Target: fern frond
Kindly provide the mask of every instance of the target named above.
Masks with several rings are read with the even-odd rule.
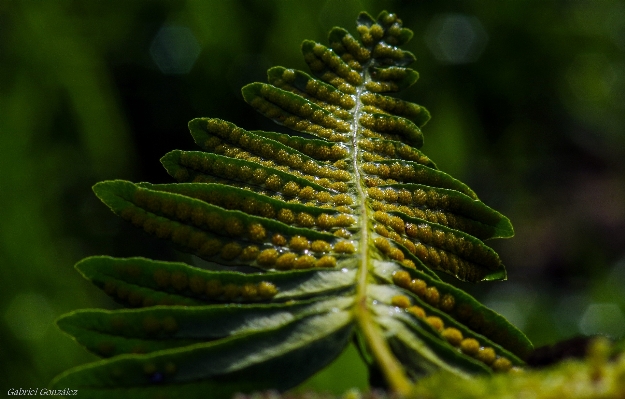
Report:
[[[71,386],[92,397],[194,396],[229,397],[235,392],[290,388],[300,383],[337,357],[357,334],[372,367],[380,369],[391,389],[406,394],[417,379],[439,369],[460,377],[506,371],[524,366],[522,359],[533,348],[525,336],[504,319],[460,289],[442,281],[436,273],[441,271],[466,282],[505,279],[506,271],[497,254],[483,240],[514,235],[509,219],[482,203],[469,187],[440,170],[419,148],[423,142],[422,126],[431,118],[426,108],[387,95],[413,85],[419,74],[406,66],[416,58],[398,47],[413,36],[395,15],[383,12],[375,19],[363,12],[358,18],[359,41],[341,27],[330,30],[330,47],[306,40],[301,49],[313,75],[277,66],[268,71],[268,83],[253,83],[242,88],[244,99],[260,113],[292,130],[292,134],[245,130],[221,119],[201,118],[189,122],[190,133],[202,151],[173,151],[161,158],[166,171],[180,183],[158,184],[106,181],[93,186],[97,196],[118,215],[157,238],[162,239],[221,268],[206,270],[184,264],[136,258],[91,257],[79,262],[77,269],[112,298],[132,309],[113,311],[87,310],[74,312],[59,319],[59,326],[89,350],[107,359],[63,373],[53,382],[54,387]],[[223,271],[221,266],[233,266],[235,271]]]

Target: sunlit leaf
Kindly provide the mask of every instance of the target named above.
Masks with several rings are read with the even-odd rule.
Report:
[[[358,19],[359,41],[339,27],[330,31],[330,47],[306,40],[301,49],[312,74],[281,67],[270,68],[267,83],[253,83],[243,88],[243,98],[260,113],[291,130],[291,134],[245,130],[221,119],[201,118],[189,122],[190,133],[202,151],[172,151],[161,159],[166,171],[180,183],[159,185],[116,180],[97,183],[93,191],[113,212],[139,228],[209,262],[207,269],[176,263],[134,258],[91,257],[79,263],[76,268],[106,294],[131,309],[111,311],[89,310],[72,312],[58,320],[59,326],[89,350],[107,359],[63,373],[52,383],[55,387],[71,386],[90,397],[204,396],[229,398],[234,392],[273,389],[285,390],[299,384],[333,360],[355,339],[370,367],[380,370],[391,390],[407,393],[412,382],[439,369],[459,377],[518,369],[532,347],[524,334],[460,289],[442,281],[437,272],[470,282],[505,279],[507,273],[498,255],[483,240],[514,235],[509,219],[482,203],[469,187],[442,171],[416,147],[423,146],[422,128],[431,116],[424,107],[386,95],[414,85],[419,74],[407,67],[416,57],[398,47],[413,36],[396,16],[382,11],[376,20],[364,12]]]

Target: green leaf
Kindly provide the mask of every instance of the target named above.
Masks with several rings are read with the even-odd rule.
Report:
[[[165,168],[179,183],[159,184],[107,181],[96,184],[93,191],[113,212],[154,237],[172,242],[175,247],[208,261],[206,268],[139,258],[90,257],[76,264],[81,274],[118,302],[132,309],[76,311],[62,317],[57,324],[87,349],[107,359],[65,372],[52,383],[55,387],[71,386],[87,397],[145,397],[159,395],[186,397],[230,397],[233,393],[270,389],[286,390],[300,383],[335,359],[354,338],[370,367],[381,372],[389,388],[405,395],[416,380],[440,370],[460,378],[522,368],[532,345],[520,331],[465,292],[441,280],[437,273],[446,273],[460,280],[474,282],[506,279],[506,270],[500,258],[483,240],[510,237],[515,233],[509,219],[482,203],[468,186],[442,171],[421,150],[424,126],[431,116],[424,107],[386,95],[414,85],[419,73],[407,67],[416,57],[398,47],[413,37],[396,16],[383,11],[376,20],[364,12],[358,18],[359,41],[342,28],[331,29],[328,46],[305,40],[301,50],[312,74],[277,66],[268,71],[268,83],[251,83],[242,89],[244,99],[261,114],[290,129],[290,133],[249,131],[217,118],[197,118],[189,123],[190,132],[201,151],[171,151],[161,159]]]
[[[70,386],[88,397],[109,397],[113,394],[119,397],[148,397],[158,393],[197,397],[210,392],[211,397],[228,398],[238,390],[267,389],[272,388],[285,389],[296,385],[338,356],[348,342],[351,328],[350,313],[343,310],[305,317],[288,324],[258,332],[233,337],[218,341],[159,351],[144,355],[128,355],[120,356],[68,371],[57,378],[51,386],[58,388]]]
[[[126,353],[143,353],[258,332],[292,322],[297,318],[349,307],[354,298],[340,294],[353,289],[355,282],[354,271],[329,270],[324,272],[296,271],[281,273],[246,274],[234,272],[200,270],[181,263],[158,262],[143,258],[122,259],[106,257],[91,257],[80,262],[77,266],[84,276],[116,298],[121,288],[125,289],[125,299],[139,294],[141,301],[135,301],[142,309],[119,311],[78,311],[59,318],[58,325],[91,351],[105,357]],[[160,306],[154,306],[154,302],[161,298]],[[171,303],[181,303],[188,306],[176,306]],[[163,293],[172,293],[168,296],[159,295]],[[240,304],[232,307],[233,302]]]

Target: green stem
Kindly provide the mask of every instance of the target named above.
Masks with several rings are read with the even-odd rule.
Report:
[[[366,193],[363,180],[359,171],[360,153],[358,146],[359,116],[362,105],[359,99],[364,88],[364,82],[358,89],[356,95],[356,105],[352,127],[352,161],[354,177],[358,191],[359,207],[359,218],[361,236],[358,250],[360,254],[360,262],[358,274],[356,299],[354,310],[354,317],[358,324],[367,345],[386,381],[392,391],[402,396],[406,396],[411,390],[412,385],[405,373],[402,365],[393,354],[387,342],[379,325],[375,322],[368,302],[367,287],[370,282],[369,277],[370,252],[369,239],[369,221],[371,216],[366,201]],[[365,72],[364,80],[369,79],[368,73]],[[362,70],[367,71],[369,66],[365,65]]]

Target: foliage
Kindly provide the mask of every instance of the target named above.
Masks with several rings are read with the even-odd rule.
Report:
[[[227,397],[236,391],[294,387],[338,356],[354,336],[373,373],[381,372],[386,386],[405,395],[413,381],[440,368],[458,376],[518,369],[532,346],[523,334],[463,291],[440,280],[434,269],[471,282],[506,278],[499,256],[481,240],[513,235],[512,226],[505,217],[483,204],[469,187],[441,171],[417,148],[424,142],[420,128],[429,120],[429,113],[420,106],[384,95],[412,85],[419,75],[407,67],[415,57],[398,47],[413,36],[395,15],[384,12],[375,20],[364,12],[358,17],[359,42],[343,29],[334,27],[329,36],[331,48],[307,40],[301,45],[304,56],[316,78],[296,70],[277,67],[268,70],[269,84],[253,83],[243,88],[244,99],[261,113],[296,132],[289,134],[245,130],[219,119],[195,119],[188,124],[195,141],[206,152],[172,151],[161,159],[168,172],[182,183],[159,185],[112,180],[94,185],[95,194],[117,214],[153,236],[171,240],[178,247],[210,262],[209,271],[179,263],[103,257],[86,258],[76,266],[81,273],[116,300],[137,310],[73,312],[59,320],[59,325],[92,352],[109,359],[66,372],[55,380],[54,387],[71,386],[90,396],[109,395],[112,388],[121,395],[150,395],[154,392],[187,395],[210,391],[214,397]],[[239,272],[218,270],[215,265],[234,266]]]
[[[586,358],[575,360],[570,359],[545,369],[485,377],[479,377],[468,380],[457,379],[443,371],[422,380],[407,397],[412,398],[431,399],[436,398],[452,399],[459,398],[467,399],[488,398],[574,398],[597,399],[622,398],[625,394],[625,354],[622,347],[625,340],[620,345],[620,350],[603,337],[593,341]],[[313,392],[281,395],[273,390],[249,395],[237,395],[235,399],[332,399],[338,396]],[[379,391],[368,392],[363,394],[356,390],[351,390],[341,395],[340,399],[386,399],[391,397],[387,393]]]
[[[620,351],[604,338],[599,338],[594,341],[589,349],[587,356],[582,360],[575,360],[569,359],[542,370],[533,370],[515,375],[498,375],[491,378],[477,378],[467,381],[460,382],[442,374],[435,375],[422,381],[411,394],[414,398],[493,398],[516,397],[553,398],[622,398],[625,394],[625,353],[621,347]]]
[[[247,129],[275,130],[249,107],[240,107],[242,84],[263,79],[266,68],[275,63],[302,68],[304,64],[296,50],[302,38],[322,38],[331,26],[351,26],[358,10],[395,9],[416,36],[405,48],[419,56],[420,88],[399,96],[426,104],[435,116],[427,125],[426,151],[442,169],[470,184],[485,202],[503,212],[515,223],[515,239],[492,242],[507,264],[509,283],[459,285],[522,329],[537,346],[589,331],[620,335],[618,307],[625,310],[623,249],[625,244],[623,202],[625,146],[623,102],[623,3],[617,0],[590,2],[550,2],[514,0],[496,5],[476,2],[323,1],[235,0],[226,2],[184,1],[80,2],[71,0],[45,3],[3,2],[0,6],[0,95],[0,146],[1,150],[0,199],[0,276],[4,283],[0,299],[0,345],[2,351],[0,387],[41,387],[62,370],[97,358],[62,335],[52,321],[63,313],[83,307],[118,308],[103,292],[93,289],[71,266],[88,255],[141,256],[198,264],[197,260],[153,239],[115,217],[85,188],[103,179],[122,178],[137,181],[168,182],[167,174],[155,165],[163,154],[172,148],[193,149],[191,137],[183,132],[186,122],[196,115],[217,115]],[[450,16],[479,23],[488,35],[480,56],[465,64],[449,64],[432,55],[432,26]],[[202,49],[189,74],[164,75],[150,57],[151,43],[162,28],[174,25],[189,28]],[[351,350],[304,386],[339,393],[354,385],[366,387],[365,371],[352,344]],[[461,52],[471,44],[456,35],[434,42]],[[613,312],[586,317],[590,304],[611,304]]]

